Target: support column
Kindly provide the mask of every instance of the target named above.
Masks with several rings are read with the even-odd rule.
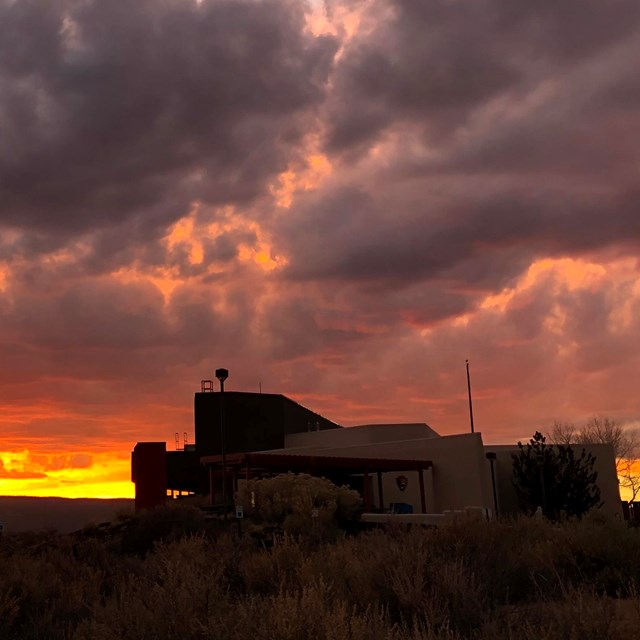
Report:
[[[363,480],[364,485],[363,492],[364,504],[365,512],[370,511],[371,506],[371,502],[369,492],[369,472],[365,470]]]
[[[377,471],[378,493],[379,501],[379,505],[380,509],[384,512],[384,505],[383,490],[382,475],[381,471]]]
[[[215,503],[215,478],[214,474],[213,465],[209,465],[209,480],[210,500],[210,504],[212,507]]]
[[[420,489],[421,511],[423,514],[427,514],[426,505],[425,493],[424,476],[424,472],[423,468],[419,468],[419,485]]]
[[[434,475],[433,466],[432,464],[425,469],[425,493],[426,501],[430,508],[432,513],[437,513],[438,507],[435,492]]]

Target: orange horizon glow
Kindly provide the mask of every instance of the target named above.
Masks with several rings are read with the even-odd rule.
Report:
[[[0,476],[0,496],[81,499],[134,499],[136,489],[130,479],[130,458],[118,452],[92,454],[71,454],[60,452],[46,456],[37,456],[28,451],[0,451],[0,460],[3,470]],[[46,470],[46,465],[37,459],[45,457],[51,460],[68,459],[76,455],[85,455],[93,460],[89,467],[72,468],[66,467],[56,470]],[[632,496],[630,490],[620,486],[620,496],[622,500],[630,500]],[[640,459],[633,464],[633,471],[640,475]]]
[[[57,451],[38,454],[28,450],[0,451],[0,495],[5,496],[79,498],[134,498],[134,486],[130,479],[130,456],[117,452],[82,453]]]

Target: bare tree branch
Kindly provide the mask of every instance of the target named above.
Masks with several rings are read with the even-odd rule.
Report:
[[[640,494],[640,475],[635,471],[634,466],[640,458],[640,432],[636,430],[625,429],[623,424],[605,416],[596,415],[589,419],[582,429],[576,429],[575,425],[571,423],[555,421],[548,438],[555,444],[612,444],[616,461],[616,467],[621,487],[628,491],[633,502]]]

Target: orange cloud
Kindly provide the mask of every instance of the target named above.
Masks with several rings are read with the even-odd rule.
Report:
[[[561,258],[557,259],[544,258],[533,262],[514,287],[506,288],[498,293],[487,296],[480,304],[481,309],[495,309],[503,312],[509,303],[517,296],[530,289],[545,278],[553,277],[556,282],[564,285],[571,291],[589,288],[601,281],[607,275],[607,269],[601,264],[584,259]]]
[[[320,144],[316,138],[307,142],[307,154],[303,163],[293,165],[279,175],[277,180],[270,189],[280,207],[287,208],[291,206],[294,197],[297,192],[317,189],[326,178],[332,174],[333,170],[332,164],[326,155],[316,150]]]
[[[311,33],[317,36],[322,35],[326,35],[341,36],[343,44],[349,40],[357,33],[362,21],[364,13],[367,7],[366,3],[362,3],[358,6],[354,7],[349,7],[338,4],[333,6],[328,11],[326,3],[313,3],[312,10],[308,16],[307,23],[307,27]]]

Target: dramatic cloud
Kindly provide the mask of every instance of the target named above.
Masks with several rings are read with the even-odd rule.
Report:
[[[313,110],[323,98],[323,88],[336,45],[332,37],[314,38],[304,31],[303,5],[297,1],[269,0],[254,2],[249,0],[112,2],[64,0],[17,3],[4,0],[0,6],[0,77],[2,108],[0,132],[4,141],[0,158],[0,199],[3,203],[3,223],[21,229],[26,227],[52,237],[48,241],[62,244],[70,235],[124,224],[139,243],[184,215],[195,199],[217,204],[246,202],[256,197],[274,175],[281,171],[310,126]],[[34,250],[35,239],[24,248]],[[49,246],[40,238],[39,247]]]
[[[514,441],[558,419],[582,422],[595,412],[640,425],[640,405],[634,385],[640,365],[640,192],[638,186],[640,119],[640,6],[635,0],[543,2],[516,0],[143,0],[136,2],[97,0],[0,0],[0,377],[3,492],[80,494],[83,471],[92,495],[126,494],[128,450],[136,440],[172,440],[175,432],[192,434],[192,394],[218,365],[230,368],[229,388],[287,393],[340,423],[425,420],[445,434],[467,430],[465,358],[471,359],[477,425],[489,441]]]

